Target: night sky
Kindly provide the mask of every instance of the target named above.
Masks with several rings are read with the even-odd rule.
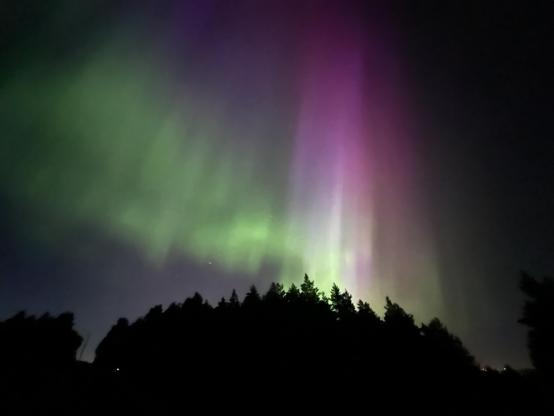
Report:
[[[540,276],[554,273],[554,140],[553,111],[554,1],[442,1],[376,2],[364,1],[84,0],[4,0],[0,5],[0,320],[24,309],[32,313],[74,311],[78,330],[89,342],[83,358],[93,359],[95,346],[119,316],[135,318],[154,305],[180,301],[198,290],[214,303],[235,288],[242,294],[253,282],[263,291],[271,281],[298,283],[306,272],[327,292],[333,283],[368,301],[380,314],[387,294],[423,322],[438,315],[484,365],[528,367],[524,328],[517,324],[523,300],[517,288],[521,269]]]

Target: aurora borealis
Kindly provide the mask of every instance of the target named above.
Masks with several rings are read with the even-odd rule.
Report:
[[[378,90],[364,80],[370,62],[388,63],[362,39],[361,22],[356,18],[333,19],[331,10],[314,17],[301,17],[308,22],[292,35],[302,46],[289,50],[276,50],[273,56],[264,57],[264,48],[221,39],[205,59],[209,64],[206,80],[191,82],[204,76],[186,62],[194,49],[193,36],[176,35],[171,24],[143,52],[132,47],[140,38],[132,22],[126,32],[100,42],[96,50],[69,67],[37,77],[35,73],[19,75],[3,93],[3,107],[32,119],[31,127],[23,127],[17,118],[9,130],[15,132],[2,143],[5,173],[17,176],[16,198],[26,199],[33,205],[40,201],[45,211],[65,216],[61,229],[81,223],[90,224],[138,246],[153,262],[163,262],[170,250],[225,270],[257,274],[265,262],[281,270],[279,278],[288,284],[307,272],[327,291],[334,281],[360,297],[368,296],[367,288],[383,274],[374,258],[376,223],[387,225],[374,206],[380,180],[388,187],[389,169],[372,167],[380,155],[381,113],[398,116],[386,101],[389,87],[396,85],[393,76],[378,68],[372,71],[385,82]],[[13,158],[12,150],[25,134],[20,128],[34,128],[23,158]],[[402,136],[391,130],[386,138],[389,148],[402,151]],[[287,59],[294,63],[286,77],[281,69]],[[178,55],[182,62],[176,69],[167,54]],[[274,35],[273,41],[290,47],[285,36]],[[158,57],[158,51],[168,44],[174,48]],[[267,36],[260,23],[250,29]],[[380,251],[382,262],[394,253]],[[178,45],[171,45],[170,38],[180,37]],[[275,141],[275,148],[267,148],[267,140]],[[395,203],[412,204],[407,197]],[[278,92],[273,84],[282,84]]]
[[[481,291],[480,277],[460,284],[472,261],[487,258],[486,250],[473,255],[467,251],[482,229],[488,208],[474,210],[474,220],[468,220],[471,195],[458,204],[456,198],[478,181],[478,174],[470,171],[468,182],[457,182],[459,168],[474,162],[457,162],[458,153],[448,137],[467,138],[443,119],[434,125],[442,106],[420,92],[433,82],[414,80],[418,68],[435,63],[413,64],[398,11],[381,2],[265,1],[164,1],[86,1],[79,7],[67,0],[34,7],[29,15],[22,12],[26,6],[8,6],[3,34],[6,62],[0,84],[0,174],[4,180],[0,194],[19,228],[10,246],[26,246],[24,258],[39,258],[30,273],[58,277],[69,270],[94,275],[83,290],[99,302],[134,306],[133,313],[154,302],[167,303],[184,297],[183,284],[170,279],[187,280],[190,273],[202,276],[185,288],[226,296],[236,281],[263,286],[274,279],[287,284],[298,282],[306,272],[327,292],[334,282],[380,309],[388,294],[423,320],[438,315],[464,335],[470,333],[468,303],[481,310],[494,289]],[[133,253],[133,267],[104,247],[98,250],[95,236]],[[78,309],[81,296],[64,289],[64,306]],[[24,289],[22,299],[41,299],[37,305],[49,305],[45,295]],[[121,308],[108,307],[102,322],[112,321]],[[4,260],[3,275],[16,269],[12,261]],[[467,96],[442,100],[466,103]],[[495,272],[513,273],[504,263]],[[456,266],[450,279],[446,265]],[[475,274],[483,277],[488,271],[485,267]],[[452,230],[463,230],[457,240]],[[118,290],[118,299],[107,293]]]

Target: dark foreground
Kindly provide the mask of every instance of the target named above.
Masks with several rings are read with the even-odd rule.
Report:
[[[287,290],[275,283],[261,296],[253,286],[241,302],[234,292],[228,300],[222,299],[216,307],[209,305],[199,294],[164,309],[158,305],[133,323],[121,318],[98,346],[94,363],[85,363],[74,359],[83,339],[73,330],[73,316],[69,313],[54,317],[47,315],[37,318],[22,313],[0,323],[0,414],[94,415],[109,414],[196,414],[202,412],[250,413],[265,414],[278,412],[329,413],[456,415],[480,414],[491,415],[554,415],[551,375],[550,323],[542,328],[551,306],[545,287],[533,286],[541,296],[525,305],[523,321],[531,328],[531,357],[538,369],[522,373],[507,367],[499,371],[480,368],[461,341],[436,318],[426,324],[416,325],[412,316],[388,299],[384,316],[378,317],[367,303],[361,302],[354,306],[350,295],[334,287],[329,297],[322,294],[306,276],[300,288],[293,286]]]

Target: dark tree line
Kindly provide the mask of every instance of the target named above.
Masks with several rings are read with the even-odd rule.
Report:
[[[519,322],[529,327],[528,336],[528,346],[531,360],[535,368],[540,372],[541,376],[545,378],[550,382],[554,382],[554,280],[548,278],[544,278],[540,281],[524,273],[520,281],[520,288],[527,298],[523,310],[523,314]]]
[[[211,306],[197,293],[180,304],[172,304],[164,310],[156,305],[143,317],[131,324],[126,319],[120,319],[97,348],[95,366],[115,372],[151,392],[161,387],[165,393],[181,395],[178,383],[169,383],[178,388],[173,391],[158,381],[165,379],[177,380],[184,375],[198,383],[189,389],[200,395],[206,386],[229,391],[234,389],[255,392],[260,396],[286,387],[292,394],[309,389],[315,392],[361,394],[369,383],[420,383],[422,377],[442,394],[450,394],[452,385],[445,389],[441,378],[448,376],[452,383],[459,384],[478,374],[478,367],[459,339],[453,335],[436,319],[420,327],[415,324],[413,317],[388,299],[383,319],[379,318],[367,303],[361,301],[355,306],[349,293],[334,286],[328,298],[321,293],[306,275],[300,287],[293,285],[286,290],[279,284],[273,284],[263,296],[253,286],[241,302],[235,292],[228,299],[222,299],[215,308]],[[236,378],[235,385],[229,385],[229,377]]]
[[[27,316],[23,311],[10,318],[0,323],[0,366],[5,369],[11,369],[13,364],[17,363],[18,372],[39,366],[51,367],[68,366],[74,362],[77,350],[81,344],[82,338],[73,328],[73,313],[64,313],[56,317],[45,314],[38,318],[34,316]]]
[[[25,414],[40,412],[46,414],[52,409],[73,407],[69,393],[72,389],[72,382],[77,379],[76,353],[83,339],[73,328],[73,313],[64,313],[56,317],[46,314],[40,317],[27,316],[23,311],[0,323],[0,415]]]
[[[421,412],[428,414],[542,414],[547,410],[554,352],[552,348],[554,291],[551,280],[538,281],[528,276],[522,277],[521,288],[528,297],[521,322],[530,326],[529,339],[530,354],[539,375],[523,375],[508,367],[503,371],[480,369],[459,338],[453,335],[437,318],[418,326],[411,315],[387,297],[384,315],[380,317],[363,301],[354,304],[350,294],[334,285],[328,297],[306,275],[301,285],[286,288],[274,282],[263,295],[253,285],[241,301],[235,291],[212,307],[199,293],[164,309],[160,304],[132,323],[124,318],[119,319],[98,346],[94,364],[77,363],[74,357],[82,339],[73,329],[73,315],[63,314],[56,318],[46,315],[38,319],[20,314],[0,324],[0,363],[3,367],[2,390],[9,398],[1,402],[40,410],[42,406],[59,413],[68,410],[82,414],[95,414],[111,411],[129,414],[176,412],[191,413],[192,406],[201,406],[205,411],[258,412],[307,411],[311,413],[362,411],[370,414],[385,411],[390,413]]]

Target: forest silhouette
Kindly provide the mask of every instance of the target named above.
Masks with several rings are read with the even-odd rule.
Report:
[[[154,306],[142,317],[133,322],[120,318],[97,347],[94,363],[81,362],[75,358],[83,339],[73,328],[73,314],[65,313],[55,317],[46,314],[38,318],[21,313],[0,323],[0,407],[0,414],[133,414],[196,413],[197,407],[205,412],[248,413],[301,412],[363,412],[367,414],[419,412],[426,414],[551,414],[554,371],[554,282],[550,279],[538,280],[524,273],[519,285],[526,298],[520,323],[529,326],[528,345],[534,370],[516,371],[508,366],[500,370],[480,367],[458,337],[453,335],[438,318],[417,326],[413,316],[387,297],[384,315],[380,318],[366,302],[360,301],[355,305],[350,294],[334,285],[329,295],[323,294],[306,274],[300,286],[274,283],[261,295],[253,285],[241,301],[235,291],[212,307],[198,292],[181,303],[173,303],[164,309],[161,305]]]

